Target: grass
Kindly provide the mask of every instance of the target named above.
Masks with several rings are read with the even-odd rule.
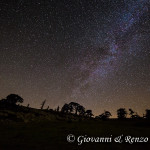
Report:
[[[68,149],[73,150],[77,149],[86,150],[106,150],[104,149],[113,150],[128,150],[132,149],[139,150],[149,149],[150,145],[150,142],[146,143],[135,143],[131,144],[127,143],[121,143],[121,144],[113,142],[111,143],[84,143],[79,146],[77,142],[71,143],[67,142],[67,134],[73,134],[77,137],[81,135],[85,135],[95,137],[108,137],[111,135],[115,137],[123,134],[125,136],[129,135],[138,137],[142,136],[150,138],[150,123],[146,120],[140,120],[136,121],[130,120],[118,121],[120,120],[97,121],[93,120],[77,121],[70,122],[66,121],[48,121],[45,120],[38,122],[37,121],[25,123],[23,122],[4,122],[0,124],[0,150],[56,150],[63,149],[67,150]]]

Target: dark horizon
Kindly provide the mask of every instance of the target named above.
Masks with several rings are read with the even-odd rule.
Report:
[[[119,119],[120,114],[124,114],[120,116],[124,117],[122,119],[141,120],[142,118],[145,119],[145,118],[149,119],[150,117],[150,109],[145,109],[145,113],[142,114],[144,115],[139,115],[139,113],[134,111],[132,108],[127,109],[125,108],[118,108],[116,111],[116,112],[115,116],[111,114],[112,113],[108,110],[106,110],[104,109],[103,113],[94,115],[92,109],[88,109],[81,105],[81,104],[74,102],[70,102],[69,104],[65,103],[61,108],[58,104],[57,108],[50,108],[49,105],[47,107],[46,103],[46,99],[41,103],[40,108],[36,108],[30,107],[30,106],[29,102],[27,106],[22,105],[24,101],[24,99],[20,96],[17,94],[9,94],[9,95],[2,99],[0,99],[0,109],[6,111],[10,110],[11,111],[15,111],[22,112],[20,111],[26,112],[27,110],[28,114],[30,112],[34,113],[30,110],[38,110],[45,111],[50,114],[49,115],[53,112],[57,112],[63,115],[72,114],[73,114],[77,117],[78,116],[82,118],[86,117],[90,118],[101,119],[99,120],[114,119]]]

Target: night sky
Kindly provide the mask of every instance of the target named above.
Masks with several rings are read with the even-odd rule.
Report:
[[[45,109],[49,104],[49,107],[54,109],[59,105],[61,108],[64,103],[68,103],[72,101],[77,102],[82,105],[87,109],[92,109],[95,115],[99,115],[105,110],[110,111],[115,118],[117,108],[131,108],[142,116],[146,108],[150,108],[150,9],[150,0],[60,0],[1,0],[0,3],[0,99],[12,93],[17,94],[24,98],[24,103],[25,107],[29,103],[31,107],[40,108],[42,101],[46,99]]]

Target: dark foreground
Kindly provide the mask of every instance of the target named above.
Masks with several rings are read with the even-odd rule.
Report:
[[[6,122],[0,123],[0,150],[55,150],[59,150],[65,149],[74,150],[78,149],[85,150],[140,150],[150,149],[150,123],[146,120],[137,120],[139,121],[132,120],[128,120],[120,121],[116,120],[100,121],[90,120],[88,121],[79,121],[75,122],[59,121],[51,121],[33,122],[25,123],[17,122],[19,123]],[[78,145],[78,142],[76,141],[72,143],[67,142],[67,135],[72,134],[77,138],[82,135],[86,137],[110,137],[112,134],[112,142],[108,143],[88,143],[88,142]],[[113,138],[122,135],[127,136],[129,135],[133,137],[148,137],[149,141],[146,143],[135,143],[131,144],[127,143],[115,143]]]

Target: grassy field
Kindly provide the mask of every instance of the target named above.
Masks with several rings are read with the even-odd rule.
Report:
[[[85,136],[86,135],[90,137],[108,137],[112,135],[112,139],[117,136],[123,135],[125,136],[129,135],[135,137],[149,137],[150,141],[150,122],[143,120],[136,121],[130,120],[122,121],[116,120],[100,121],[92,120],[87,121],[75,121],[71,122],[67,121],[50,121],[30,122],[26,123],[20,122],[17,123],[13,122],[4,122],[0,124],[0,150],[56,150],[63,149],[68,150],[66,149],[75,150],[77,149],[86,150],[131,150],[129,149],[141,150],[150,149],[150,142],[146,143],[135,143],[131,144],[127,143],[117,143],[113,142],[109,143],[82,143],[82,145],[78,145],[78,142],[76,141],[72,143],[67,142],[67,134],[74,134],[76,138],[81,135]]]

